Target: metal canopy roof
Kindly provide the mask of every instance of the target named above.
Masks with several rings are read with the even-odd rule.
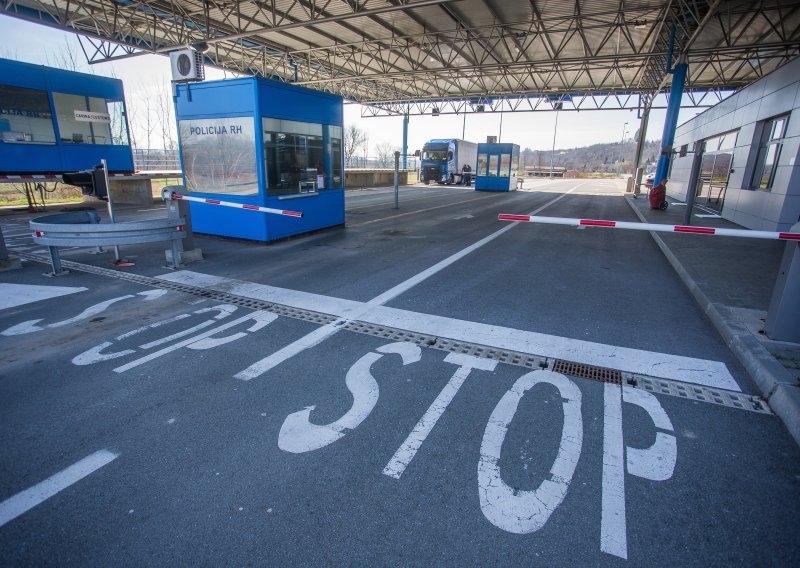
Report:
[[[421,112],[440,104],[455,110],[474,110],[479,103],[494,109],[495,101],[505,101],[506,110],[518,110],[512,101],[528,101],[526,110],[535,110],[541,102],[567,101],[573,107],[589,95],[625,102],[625,96],[635,92],[636,107],[664,88],[668,80],[665,65],[683,60],[689,64],[688,91],[710,91],[742,87],[771,71],[800,53],[800,0],[778,0],[204,0],[2,0],[0,12],[93,37],[84,46],[91,63],[144,53],[163,53],[200,42],[208,43],[207,60],[232,71],[268,77],[338,94],[384,112]]]

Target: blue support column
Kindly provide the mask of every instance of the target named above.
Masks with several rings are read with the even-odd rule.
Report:
[[[408,150],[407,146],[408,134],[409,114],[405,114],[403,117],[403,124],[402,147],[402,169],[407,171],[407,160]]]
[[[673,72],[673,76],[668,107],[661,142],[662,150],[665,148],[671,148],[673,144],[685,81],[688,68],[687,64],[683,63],[675,66]],[[659,160],[654,181],[654,185],[658,184],[666,177],[669,170],[670,156],[662,153]]]

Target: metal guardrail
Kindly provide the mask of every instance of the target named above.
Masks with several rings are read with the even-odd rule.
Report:
[[[82,222],[71,220],[63,214],[34,218],[29,223],[34,243],[47,246],[49,250],[53,269],[53,276],[66,273],[61,267],[58,247],[68,246],[93,247],[128,245],[165,241],[171,241],[173,268],[177,268],[180,256],[177,244],[179,240],[186,237],[184,218],[168,218],[105,224],[73,224]]]

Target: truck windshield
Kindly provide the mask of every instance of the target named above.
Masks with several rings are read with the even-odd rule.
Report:
[[[448,153],[446,149],[438,150],[428,149],[423,150],[422,159],[428,161],[447,161]]]

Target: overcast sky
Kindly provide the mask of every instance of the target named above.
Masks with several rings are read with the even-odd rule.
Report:
[[[0,57],[39,64],[53,64],[66,45],[70,45],[84,63],[83,67],[98,75],[113,76],[123,81],[127,101],[152,96],[160,90],[168,88],[170,77],[169,58],[163,56],[145,55],[129,59],[89,66],[85,64],[85,58],[75,35],[5,16],[0,16]],[[426,140],[433,138],[461,138],[463,129],[465,138],[475,142],[485,141],[487,135],[502,136],[502,141],[517,143],[522,147],[543,150],[552,149],[556,112],[518,112],[502,114],[502,132],[500,113],[467,114],[465,124],[463,115],[411,116],[409,126],[409,153],[421,147]],[[559,112],[555,144],[557,148],[571,148],[603,142],[619,142],[625,129],[627,140],[639,127],[639,120],[635,111]],[[355,124],[368,132],[371,156],[377,145],[386,142],[399,148],[402,142],[402,119],[398,117],[376,118],[362,118],[360,104],[345,104],[345,125]],[[659,139],[662,133],[665,111],[652,110],[646,139]],[[220,79],[232,76],[214,68],[206,68],[207,79]],[[678,117],[681,124],[698,113],[697,109],[683,109]]]

